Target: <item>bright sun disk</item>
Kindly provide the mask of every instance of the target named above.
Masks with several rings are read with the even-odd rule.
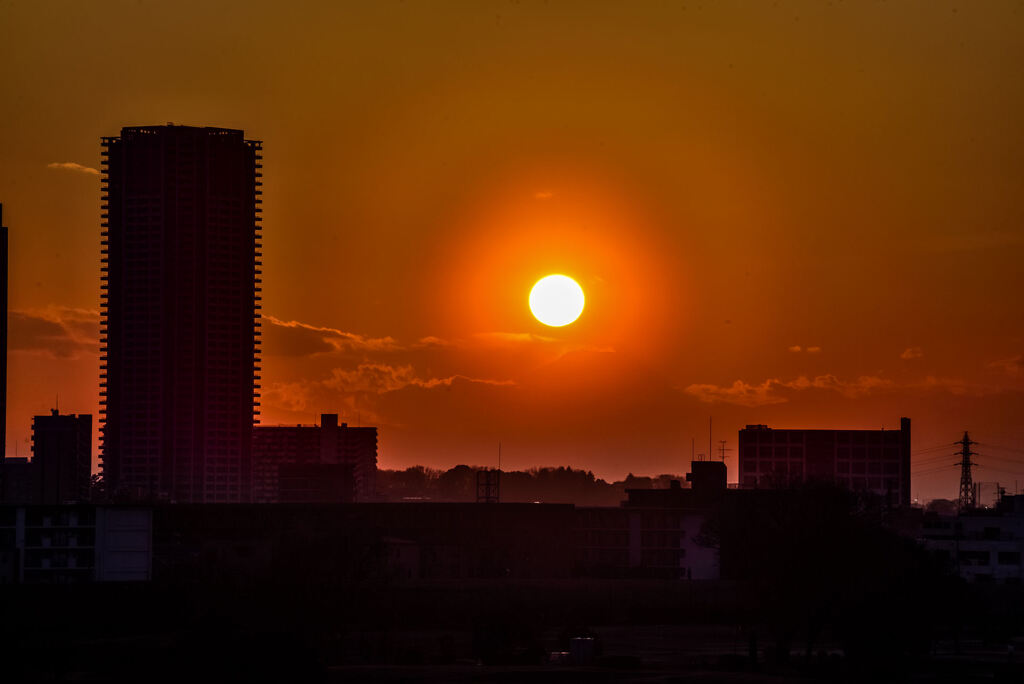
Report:
[[[584,306],[584,294],[581,288],[573,279],[563,275],[549,275],[538,281],[531,290],[529,298],[529,306],[534,316],[543,324],[554,327],[559,327],[567,325],[575,321],[582,313]]]

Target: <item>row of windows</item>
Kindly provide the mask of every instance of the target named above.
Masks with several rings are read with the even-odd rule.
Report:
[[[987,566],[992,564],[991,552],[987,550],[961,550],[957,557],[961,565]],[[1000,551],[996,553],[996,564],[1001,565],[1014,565],[1019,566],[1021,563],[1021,555],[1019,551]],[[946,550],[935,552],[938,557],[946,559],[950,559],[950,553]]]
[[[901,432],[897,430],[888,431],[835,431],[809,435],[808,438],[816,442],[820,440],[824,443],[833,441],[840,444],[866,445],[899,444]],[[802,431],[778,430],[743,430],[741,434],[741,441],[745,443],[768,444],[804,444],[806,434]]]
[[[868,490],[878,492],[894,492],[899,490],[899,480],[896,478],[886,478],[872,477],[868,478],[860,477],[851,477],[849,478],[836,476],[836,484],[848,487],[856,491]]]
[[[589,530],[583,533],[583,537],[584,545],[596,547],[626,547],[629,543],[629,533],[624,531],[602,530]]]
[[[679,567],[681,561],[685,556],[685,549],[677,550],[646,550],[641,553],[641,564],[645,567]]]
[[[899,478],[871,477],[865,477],[838,475],[834,479],[836,484],[856,491],[893,492],[899,491]],[[774,472],[757,474],[749,473],[741,476],[741,483],[743,487],[771,486],[802,481],[802,474],[794,472],[772,471]]]
[[[859,459],[868,458],[881,458],[898,459],[901,453],[898,447],[880,447],[863,447],[859,448],[839,447],[835,450],[835,457],[843,459],[855,458]],[[799,446],[794,447],[778,446],[761,446],[755,449],[750,447],[742,450],[741,457],[746,458],[752,458],[756,456],[762,458],[803,458],[805,452],[803,447]]]
[[[641,543],[642,547],[653,548],[679,548],[681,544],[681,539],[685,534],[681,531],[677,532],[642,532],[641,537]]]
[[[861,462],[837,462],[836,467],[837,473],[845,474],[851,472],[855,474],[881,474],[898,475],[900,472],[900,466],[899,462],[871,462],[867,463]]]
[[[746,463],[743,471],[749,473],[758,472],[765,474],[769,473],[782,474],[788,473],[797,476],[801,476],[803,472],[803,466],[802,462],[797,462],[789,463],[780,461],[773,462],[762,461],[756,464],[751,462]]]

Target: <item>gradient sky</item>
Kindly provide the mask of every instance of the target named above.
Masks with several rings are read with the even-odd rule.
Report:
[[[500,439],[504,468],[572,464],[604,477],[687,471],[692,446],[707,451],[708,426],[734,450],[738,428],[753,422],[779,427],[896,428],[901,415],[913,418],[915,451],[955,441],[966,428],[982,443],[976,479],[1024,488],[1024,32],[1024,2],[322,2],[48,2],[0,1],[0,199],[11,234],[8,455],[28,453],[31,417],[59,403],[64,412],[98,412],[99,138],[127,126],[169,122],[239,128],[264,143],[264,423],[312,423],[320,411],[381,428],[380,466],[493,464]],[[576,277],[587,294],[587,310],[573,326],[552,330],[531,319],[526,302],[532,282],[553,271]],[[914,496],[955,498],[959,473],[936,450],[915,455]],[[735,480],[735,450],[726,457]]]

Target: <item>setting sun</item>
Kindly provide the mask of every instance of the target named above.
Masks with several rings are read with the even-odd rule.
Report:
[[[575,321],[583,311],[584,305],[584,294],[581,288],[573,279],[563,275],[551,275],[543,278],[535,284],[530,293],[529,302],[530,308],[535,317],[543,324],[554,327],[559,327],[567,325]]]

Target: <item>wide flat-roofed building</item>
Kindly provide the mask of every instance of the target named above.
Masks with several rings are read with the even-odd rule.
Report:
[[[901,418],[899,430],[884,430],[773,429],[765,425],[750,425],[739,431],[739,485],[745,488],[763,488],[782,487],[814,480],[833,483],[852,490],[869,492],[884,497],[893,505],[910,505],[910,457],[911,445],[910,418]]]
[[[375,497],[377,462],[377,427],[351,427],[344,423],[339,424],[337,414],[322,414],[320,425],[255,426],[253,434],[254,483],[254,501],[260,503],[372,501]]]

